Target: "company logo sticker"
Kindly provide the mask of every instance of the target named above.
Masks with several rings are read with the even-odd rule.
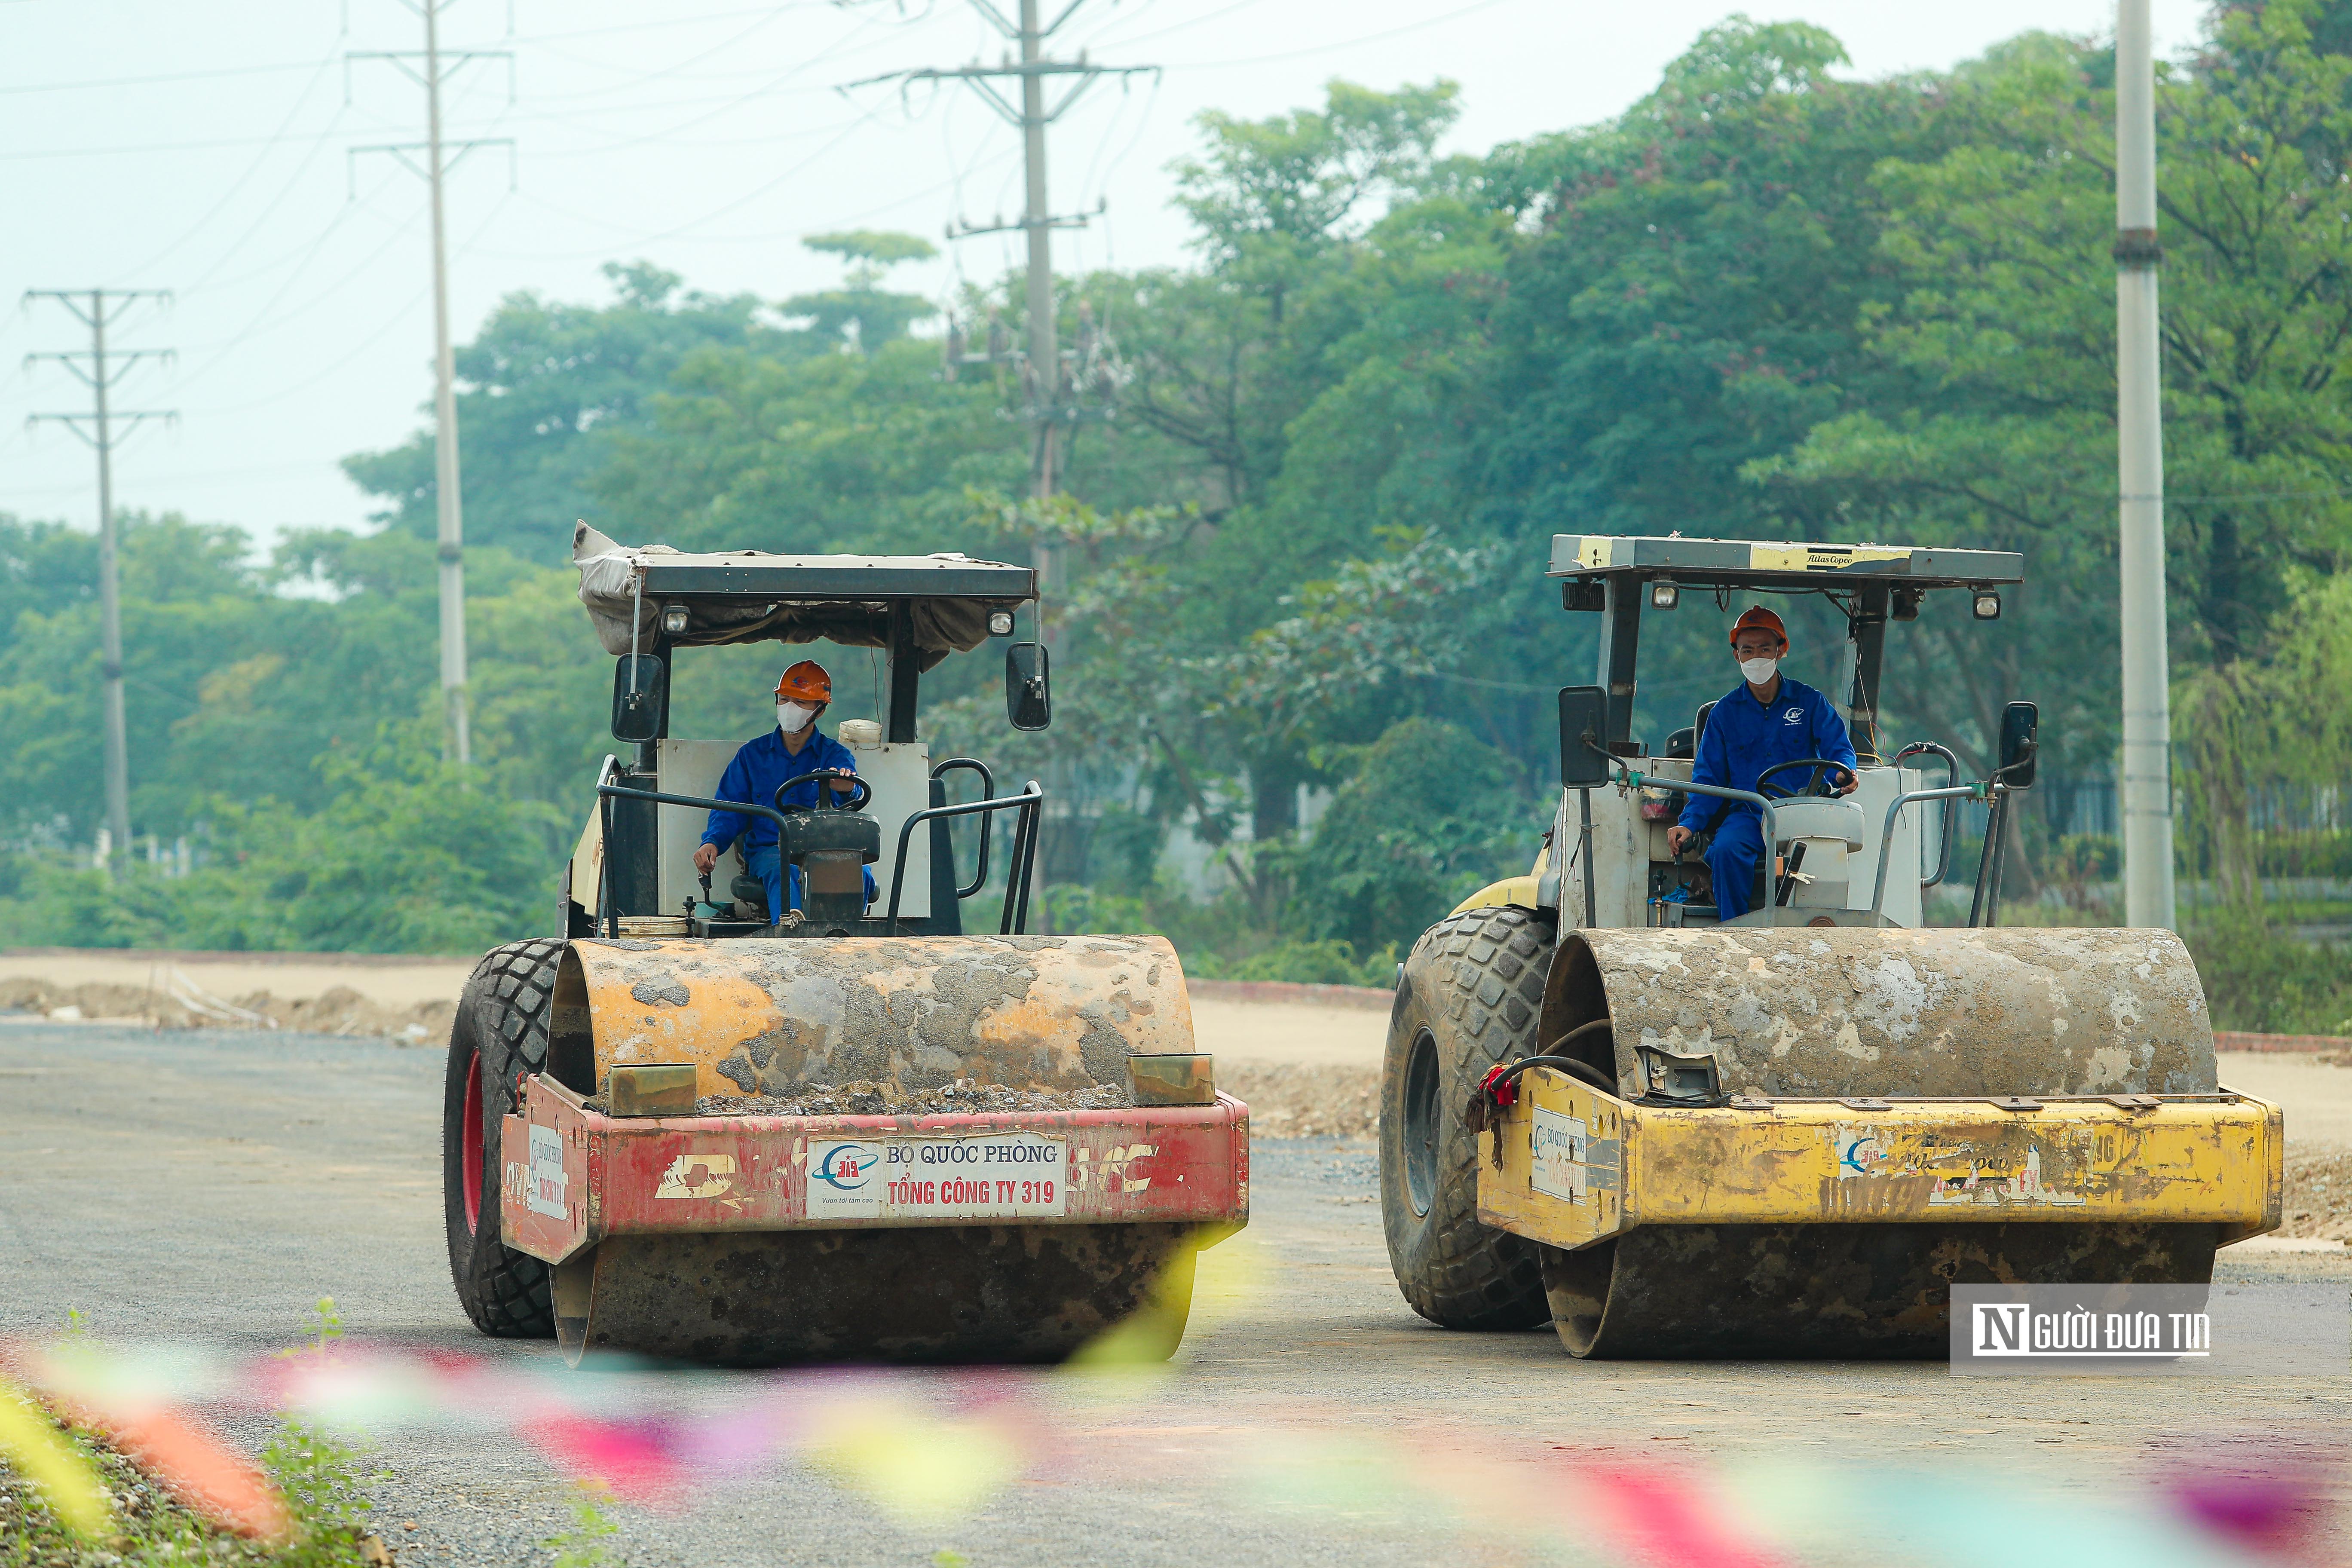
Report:
[[[957,1221],[991,1218],[1065,1216],[1073,1179],[1066,1139],[1024,1131],[961,1137],[874,1140],[813,1140],[807,1148],[806,1209],[811,1217]],[[1116,1186],[1106,1169],[1098,1176],[1105,1190],[1139,1192],[1150,1185],[1150,1176],[1135,1173],[1135,1166],[1155,1152],[1151,1145],[1112,1149],[1102,1163],[1123,1173]]]
[[[1803,709],[1797,707],[1791,707],[1784,711],[1784,723],[1792,725],[1803,722]]]
[[[834,1143],[824,1147],[825,1152],[812,1165],[811,1181],[824,1183],[839,1192],[860,1192],[874,1179],[874,1170],[882,1161],[880,1149],[860,1143]]]
[[[561,1220],[568,1217],[562,1134],[557,1129],[533,1124],[529,1127],[529,1164],[524,1175],[526,1202],[530,1211]]]

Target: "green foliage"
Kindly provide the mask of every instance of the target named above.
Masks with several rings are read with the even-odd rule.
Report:
[[[2023,552],[2031,580],[1990,626],[1946,595],[1889,637],[1888,730],[1943,741],[1977,771],[2004,701],[2040,701],[2046,767],[2066,780],[2106,772],[2116,750],[2111,52],[2084,40],[2029,33],[1947,72],[1856,81],[1826,32],[1736,16],[1706,31],[1624,114],[1463,158],[1437,153],[1461,110],[1454,85],[1328,86],[1319,103],[1257,120],[1211,112],[1176,177],[1198,265],[1058,279],[1055,307],[1104,420],[1068,431],[1060,496],[1031,501],[1014,371],[948,375],[915,331],[929,305],[881,285],[929,242],[872,230],[808,239],[845,264],[842,288],[782,302],[698,295],[647,264],[615,269],[604,304],[508,299],[460,353],[476,766],[461,780],[437,763],[431,439],[350,460],[392,525],[377,535],[302,534],[257,564],[236,531],[131,517],[123,546],[135,825],[197,846],[194,877],[99,879],[68,863],[96,826],[98,667],[89,541],[56,525],[0,519],[0,722],[39,741],[0,759],[2,932],[14,941],[465,948],[545,925],[554,877],[602,753],[606,681],[559,560],[575,516],[626,542],[794,552],[942,552],[1050,564],[1057,727],[1045,737],[1007,732],[992,659],[952,659],[926,679],[925,737],[1053,792],[1047,920],[1166,931],[1197,973],[1386,981],[1383,964],[1466,890],[1529,864],[1555,773],[1552,693],[1591,668],[1593,629],[1541,574],[1559,531],[1975,545]],[[2352,671],[2352,278],[2340,260],[2352,200],[2352,69],[2341,5],[2279,0],[2216,8],[2205,46],[2159,89],[2173,647],[2187,866],[2259,927],[2263,878],[2343,874]],[[1654,743],[1732,684],[1720,607],[1689,593],[1677,613],[1648,615],[1634,733]],[[2020,918],[2101,919],[2116,849],[2042,817],[2033,795],[2007,885]],[[773,648],[699,649],[679,660],[677,733],[749,734]],[[1811,601],[1792,607],[1792,672],[1841,698],[1843,617]],[[1026,292],[1019,276],[964,292],[955,313],[1019,337]],[[836,720],[867,705],[877,666],[848,650]],[[2282,964],[2264,936],[2216,936],[2215,962]],[[1172,880],[1171,842],[1206,853],[1205,896]],[[1297,803],[1327,789],[1330,810],[1307,832]]]
[[[929,258],[938,253],[929,243],[917,237],[883,231],[859,230],[808,237],[802,242],[810,250],[838,255],[850,262],[845,289],[796,296],[782,302],[780,310],[788,317],[806,318],[814,337],[867,353],[903,335],[911,324],[937,313],[924,297],[885,291],[877,286],[889,267],[907,260]]]
[[[2308,943],[2273,926],[2260,911],[2223,907],[2206,911],[2182,932],[2204,981],[2215,1028],[2271,1033],[2352,1036],[2352,949],[2342,943]]]
[[[1388,989],[1394,986],[1400,950],[1393,943],[1360,959],[1354,944],[1341,939],[1284,942],[1200,968],[1201,977],[1241,981],[1274,981],[1306,984],[1324,984]]]
[[[863,355],[831,353],[789,360],[739,347],[705,349],[688,357],[653,401],[653,428],[618,430],[596,482],[607,532],[617,538],[695,549],[753,547],[778,552],[857,549],[877,552],[985,551],[968,521],[964,486],[1014,489],[1026,460],[1017,431],[998,416],[993,388],[940,380],[936,350],[901,340]]]
[[[566,560],[574,519],[603,521],[590,482],[614,436],[646,424],[654,399],[680,363],[698,347],[724,345],[784,355],[819,352],[825,344],[761,322],[761,302],[745,294],[723,298],[681,291],[680,278],[643,262],[604,267],[618,299],[604,307],[559,304],[529,291],[508,296],[475,339],[455,353],[467,538],[471,545],[499,544],[542,564]],[[429,428],[395,449],[351,457],[342,465],[355,485],[387,503],[380,516],[421,541],[436,537],[435,445]]]
[[[264,1468],[287,1505],[295,1527],[289,1541],[260,1542],[223,1528],[180,1504],[164,1488],[94,1435],[58,1424],[68,1444],[97,1469],[114,1505],[119,1533],[100,1544],[73,1536],[46,1504],[42,1493],[0,1458],[0,1564],[26,1568],[89,1564],[143,1568],[195,1563],[229,1565],[233,1568],[357,1568],[370,1561],[362,1546],[371,1505],[362,1492],[356,1452],[320,1433],[289,1420],[259,1456]]]
[[[374,1507],[362,1491],[359,1451],[325,1432],[289,1418],[260,1455],[262,1466],[297,1521],[298,1538],[278,1561],[303,1568],[325,1568],[362,1562],[362,1542],[369,1533],[365,1517]]]
[[[607,1568],[623,1561],[605,1542],[618,1532],[618,1525],[610,1519],[604,1509],[610,1493],[597,1482],[580,1481],[572,1506],[575,1522],[571,1530],[542,1543],[554,1550],[553,1568]]]
[[[27,894],[0,909],[0,940],[26,945],[469,953],[549,925],[562,822],[547,805],[497,795],[464,770],[386,747],[365,762],[331,752],[320,761],[331,794],[323,808],[308,816],[278,802],[215,802],[205,845],[211,862],[185,879],[168,879],[138,862],[112,876],[45,861],[35,866]]]
[[[1351,955],[1407,948],[1421,931],[1479,886],[1524,868],[1549,809],[1521,787],[1506,758],[1457,728],[1428,718],[1400,721],[1364,751],[1308,839],[1286,847],[1282,859],[1293,881],[1290,930],[1347,945]]]
[[[2352,804],[2344,800],[2345,760],[2352,755],[2352,723],[2345,696],[2352,687],[2352,574],[2326,579],[2300,577],[2275,615],[2273,641],[2266,657],[2239,658],[2192,671],[2177,683],[2175,727],[2185,856],[2192,871],[2212,879],[2225,900],[2250,920],[2261,914],[2263,876],[2337,876],[2352,856]],[[2276,805],[2284,798],[2325,805],[2326,820],[2263,825],[2258,805]]]
[[[1276,243],[1294,254],[1334,243],[1359,211],[1375,196],[1417,194],[1433,174],[1433,145],[1459,115],[1457,85],[1446,80],[1384,94],[1336,78],[1327,86],[1327,106],[1248,121],[1213,110],[1197,120],[1208,145],[1204,156],[1177,163],[1178,203],[1202,230],[1202,244],[1225,260],[1243,260],[1259,246]]]

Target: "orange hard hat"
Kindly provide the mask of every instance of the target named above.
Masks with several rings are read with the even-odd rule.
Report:
[[[828,672],[814,660],[801,660],[784,671],[775,690],[774,697],[779,702],[789,699],[814,704],[830,702],[831,682]]]
[[[1759,605],[1749,608],[1740,616],[1731,630],[1728,640],[1736,644],[1742,630],[1761,629],[1770,632],[1786,648],[1789,640],[1782,619],[1773,611]]]

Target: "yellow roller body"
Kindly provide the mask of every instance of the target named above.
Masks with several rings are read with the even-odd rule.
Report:
[[[1548,1068],[1526,1073],[1521,1098],[1482,1139],[1477,1212],[1482,1222],[1565,1250],[1584,1247],[1642,1226],[1943,1222],[2211,1224],[2230,1241],[2277,1228],[2282,1203],[2284,1137],[2281,1109],[2248,1095],[2053,1100],[2011,1110],[1984,1100],[1902,1101],[1859,1107],[1834,1100],[1766,1100],[1755,1108],[1680,1109],[1630,1103]]]
[[[2279,1224],[2284,1140],[2279,1108],[2221,1088],[2201,984],[2179,938],[2163,931],[1721,927],[1563,931],[1548,974],[1538,1035],[1547,1050],[1579,1060],[1592,1078],[1531,1068],[1521,1098],[1482,1140],[1476,1209],[1483,1223],[1536,1241],[1556,1328],[1578,1355],[1941,1354],[1950,1286],[1967,1282],[2204,1282],[2217,1247]],[[1660,1089],[1713,1076],[1717,1104],[1674,1104]]]

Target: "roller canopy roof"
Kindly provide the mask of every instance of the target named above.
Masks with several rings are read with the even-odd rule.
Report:
[[[1890,545],[1732,541],[1676,537],[1555,534],[1549,575],[1558,577],[1630,575],[1669,578],[1681,583],[1825,586],[1850,580],[1882,580],[1919,588],[1996,586],[2023,582],[2023,557],[2017,552]]]
[[[1034,569],[947,553],[923,556],[785,555],[756,551],[690,553],[662,545],[624,547],[582,521],[575,526],[573,558],[582,576],[578,592],[606,652],[620,656],[633,651],[632,614],[635,612],[635,647],[649,653],[659,640],[672,646],[710,646],[761,640],[799,643],[826,639],[844,646],[888,647],[893,606],[906,604],[920,667],[928,670],[951,652],[970,650],[987,639],[989,612],[1014,607],[1037,597]],[[688,613],[688,629],[680,635],[659,632],[662,610],[681,605]]]

